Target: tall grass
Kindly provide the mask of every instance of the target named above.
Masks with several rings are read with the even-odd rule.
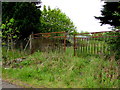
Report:
[[[17,64],[12,63],[10,64],[16,68],[12,68],[6,69],[3,67],[3,78],[11,78],[26,82],[26,83],[31,84],[32,84],[34,88],[35,86],[39,87],[43,86],[49,88],[62,88],[60,87],[67,88],[116,88],[120,87],[118,85],[120,81],[118,77],[118,64],[114,59],[113,57],[111,61],[101,58],[92,56],[80,57],[76,57],[78,56],[73,57],[73,54],[69,47],[68,49],[67,47],[67,51],[66,53],[50,52],[49,53],[43,52],[37,52],[31,55],[30,55],[24,60],[16,65]]]
[[[82,39],[79,39],[77,42],[78,45],[76,51],[77,55],[79,56],[83,55],[81,56],[86,55],[101,55],[99,54],[109,55],[111,53],[109,45],[103,40],[104,41],[100,41],[98,38],[98,40],[92,39],[88,40],[84,39],[86,40]]]
[[[6,47],[3,47],[2,50],[2,57],[3,67],[5,64],[5,66],[9,63],[11,62],[11,64],[13,60],[14,61],[14,59],[24,57],[29,55],[29,53],[27,52],[21,51],[17,49],[11,50],[8,51]],[[14,62],[14,63],[15,63],[16,62]]]
[[[21,57],[25,56],[29,54],[28,52],[21,51],[17,49],[10,50],[8,51],[6,47],[4,47],[2,48],[2,52],[3,60],[5,58],[9,60],[15,59]]]

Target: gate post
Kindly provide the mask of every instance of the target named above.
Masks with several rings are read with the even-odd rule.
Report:
[[[32,43],[33,45],[32,40],[33,38],[34,40],[33,34],[33,32],[30,36],[30,52],[31,54],[35,51],[34,50]]]
[[[76,56],[76,38],[75,37],[76,35],[74,33],[74,47],[73,45],[74,51],[74,56]]]

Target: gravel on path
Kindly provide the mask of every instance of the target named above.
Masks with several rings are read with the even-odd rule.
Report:
[[[4,81],[2,81],[2,88],[21,88],[19,86],[15,85],[12,84]]]

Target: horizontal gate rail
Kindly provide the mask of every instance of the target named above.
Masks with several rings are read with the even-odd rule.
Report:
[[[117,33],[120,33],[120,30],[116,30],[118,31],[108,31],[96,32],[82,33],[74,34],[74,47],[73,45],[74,49],[74,56],[78,55],[77,54],[77,52],[79,53],[86,52],[84,53],[89,53],[89,54],[91,53],[96,54],[101,51],[102,53],[105,52],[110,53],[109,49],[108,51],[108,46],[106,42],[107,41],[111,39],[111,40],[115,38],[116,38],[116,39],[120,37],[120,36],[117,35]],[[79,51],[78,49],[79,47]]]
[[[31,38],[30,43],[32,43],[32,39],[36,39],[49,38],[63,38],[64,40],[63,44],[64,42],[64,51],[66,51],[66,39],[67,37],[66,34],[67,36],[66,32],[51,32],[49,33],[41,33],[31,34],[30,36]],[[31,54],[33,52],[32,45],[30,45]],[[60,34],[60,36],[57,36],[53,34]],[[61,37],[61,35],[62,35],[62,36]]]

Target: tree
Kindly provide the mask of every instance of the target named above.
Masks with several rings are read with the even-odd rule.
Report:
[[[102,15],[101,13],[102,16],[96,17],[95,18],[99,20],[101,21],[99,22],[103,25],[104,24],[108,24],[116,28],[120,26],[119,22],[120,24],[120,2],[106,2],[105,6],[104,4],[103,6],[103,10],[101,11]]]
[[[44,8],[42,12],[42,16],[40,18],[41,23],[41,27],[40,28],[41,32],[60,32],[64,31],[69,32],[76,31],[76,28],[73,23],[67,15],[66,17],[66,14],[62,12],[61,11],[59,8],[51,9],[49,6],[47,10],[46,6],[44,6]]]
[[[20,37],[23,38],[28,37],[31,33],[32,32],[36,33],[37,31],[38,33],[38,28],[40,25],[39,17],[41,16],[41,12],[39,8],[39,7],[36,6],[36,3],[24,2],[3,2],[2,5],[2,17],[3,21],[2,19],[3,23],[4,23],[12,18],[14,18],[16,22],[14,24],[15,27],[17,27],[20,33],[19,34]],[[5,31],[4,29],[3,33]]]
[[[6,30],[1,34],[3,35],[1,35],[3,40],[7,41],[8,47],[8,51],[10,46],[13,51],[13,45],[15,40],[13,39],[17,39],[20,38],[16,35],[20,32],[17,30],[17,27],[14,27],[15,20],[12,18],[8,21],[7,20],[5,24],[2,24],[0,28],[3,30]]]
[[[102,16],[96,17],[95,18],[99,20],[101,21],[99,22],[103,25],[104,24],[108,24],[114,27],[113,31],[114,30],[116,30],[120,29],[120,2],[106,2],[106,4],[102,7],[104,7],[102,11],[101,10],[102,15],[101,13]],[[112,38],[108,40],[108,43],[111,47],[112,51],[114,51],[120,59],[119,55],[120,57],[120,32],[117,32],[113,35],[117,36],[116,38]],[[106,35],[110,35],[108,34],[110,33],[106,34]],[[114,34],[110,34],[112,35]]]

